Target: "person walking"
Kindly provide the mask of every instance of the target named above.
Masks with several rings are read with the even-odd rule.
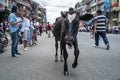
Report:
[[[43,24],[39,23],[38,28],[40,36],[42,35],[42,25]]]
[[[48,34],[48,39],[50,36],[52,28],[49,22],[46,24],[46,31]]]
[[[17,10],[18,8],[15,6],[12,7],[12,12],[9,14],[8,19],[8,24],[10,31],[11,38],[12,42],[11,49],[11,53],[12,57],[19,57],[19,55],[22,54],[18,52],[18,33],[19,25],[17,25],[23,21],[17,21],[17,16],[16,18]]]
[[[95,33],[95,45],[96,47],[99,46],[99,36],[101,36],[106,46],[106,50],[109,50],[110,47],[109,42],[106,35],[106,18],[103,14],[102,16],[102,11],[101,10],[97,10],[97,13],[96,11],[97,16],[95,18],[94,28],[93,32]]]

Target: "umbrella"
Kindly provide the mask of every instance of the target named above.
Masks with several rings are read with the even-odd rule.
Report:
[[[92,19],[93,17],[93,15],[91,14],[87,14],[80,16],[80,20],[88,21]]]

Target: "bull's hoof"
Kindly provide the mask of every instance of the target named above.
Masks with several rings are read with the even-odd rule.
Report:
[[[72,67],[75,68],[77,67],[78,63],[76,62],[72,64]]]
[[[68,76],[68,71],[64,71],[64,76]]]
[[[55,59],[55,62],[58,62],[58,59]]]
[[[60,62],[63,62],[65,60],[61,59]]]
[[[60,56],[60,62],[63,62],[64,61],[62,56]]]
[[[55,58],[55,62],[58,62],[58,56],[56,54]]]

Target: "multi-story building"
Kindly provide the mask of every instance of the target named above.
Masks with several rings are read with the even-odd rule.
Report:
[[[97,0],[91,0],[91,14],[95,15],[98,8],[97,5]]]
[[[112,20],[112,26],[117,25],[118,25],[118,24],[120,20],[119,17],[120,17],[119,13],[120,15],[119,11],[119,7],[118,9],[119,5],[119,0],[111,0],[111,12],[112,16],[111,14]]]
[[[105,0],[82,0],[81,3],[78,4],[83,4],[82,6],[83,6],[83,8],[82,11],[86,12],[82,14],[89,13],[94,15],[96,15],[96,12],[99,9],[102,10],[103,13],[108,18],[108,23],[110,23],[111,24],[111,6],[110,5],[111,5],[111,1],[109,1],[110,3],[108,3],[107,9],[104,9],[104,5],[105,5]],[[119,11],[120,11],[120,7],[119,7]],[[117,19],[113,19],[113,20],[117,20]],[[115,17],[118,17],[118,16],[115,16]],[[115,2],[115,0],[113,0]],[[116,0],[117,2],[118,0]],[[117,3],[115,3],[116,5]],[[115,14],[118,15],[118,14]],[[117,9],[118,10],[118,8]],[[120,16],[119,17],[120,18]],[[84,3],[84,4],[83,3]],[[81,5],[80,5],[81,6]],[[85,9],[85,10],[84,9]],[[119,15],[120,15],[120,14]],[[120,20],[120,19],[119,20]],[[120,21],[119,21],[120,22]]]
[[[41,7],[40,6],[38,3],[32,0],[0,0],[0,22],[6,19],[7,20],[8,15],[11,10],[11,9],[14,5],[18,7],[19,11],[20,12],[25,13],[26,12],[32,15],[32,16],[37,18],[43,22],[47,21],[46,20],[46,9]]]
[[[86,8],[85,8],[87,12],[87,13],[91,13],[91,0],[84,0],[85,4],[86,4]]]
[[[118,2],[117,12],[118,10],[118,24],[120,28],[120,0]]]
[[[80,1],[82,2],[77,2],[75,6],[76,9],[80,11],[80,15],[83,15],[87,13],[85,7],[86,9],[86,6],[84,0]],[[80,23],[80,27],[81,26],[85,25],[85,21],[81,21]]]
[[[0,11],[5,11],[5,6],[7,6],[6,2],[7,4],[7,0],[0,0]]]
[[[31,14],[32,9],[30,5],[31,4],[31,0],[16,0],[16,2],[20,12],[24,9],[22,8],[25,8],[25,12],[29,12],[27,13]]]
[[[99,9],[103,11],[104,11],[104,0],[97,0],[97,4],[98,8]]]
[[[80,1],[82,2],[77,2],[75,6],[76,9],[79,10],[81,15],[86,13],[86,9],[85,8],[86,6],[84,0]]]
[[[0,22],[2,22],[6,17],[5,13],[6,15],[6,13],[8,0],[0,0]]]

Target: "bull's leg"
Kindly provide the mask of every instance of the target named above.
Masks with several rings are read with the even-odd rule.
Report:
[[[55,58],[55,62],[58,62],[58,42],[55,38],[55,45],[56,51]]]
[[[78,64],[78,59],[79,53],[78,44],[76,40],[73,44],[74,46],[74,54],[75,58],[73,63],[72,66],[74,68],[76,68]]]
[[[62,43],[63,54],[64,62],[64,75],[68,75],[68,69],[67,62],[68,54],[66,48],[66,44],[64,43]]]
[[[60,61],[63,62],[63,51],[61,41],[60,43],[60,50],[61,52],[60,57]]]

